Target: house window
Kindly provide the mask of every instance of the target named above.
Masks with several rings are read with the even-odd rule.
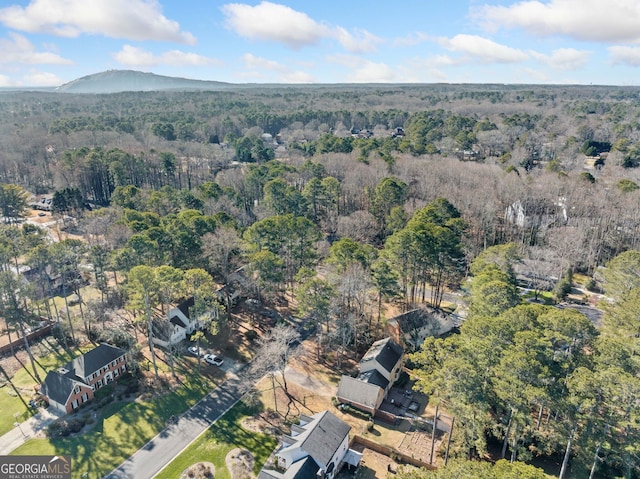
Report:
[[[87,401],[88,399],[88,394],[86,393],[84,393],[81,398],[83,403]]]
[[[80,388],[79,386],[75,386],[74,391],[75,394],[78,394],[80,392]]]
[[[126,371],[126,365],[122,365],[121,369],[123,373]]]
[[[76,399],[75,398],[72,402],[72,409],[77,409],[78,407],[78,400]]]
[[[119,371],[120,370],[116,369],[114,371],[114,377],[118,377],[119,373]]]
[[[103,382],[101,378],[100,380],[98,380],[96,387],[98,388],[102,386],[103,384]]]

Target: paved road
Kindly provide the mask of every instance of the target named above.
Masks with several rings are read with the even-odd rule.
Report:
[[[177,420],[166,428],[117,468],[104,477],[110,479],[151,479],[156,475],[179,454],[186,447],[239,400],[242,395],[241,388],[241,379],[234,376],[212,391]]]

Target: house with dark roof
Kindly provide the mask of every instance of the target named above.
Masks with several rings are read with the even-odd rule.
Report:
[[[45,211],[52,211],[53,199],[53,194],[41,194],[43,195],[38,195],[33,198],[30,204],[33,209]]]
[[[282,444],[275,454],[276,460],[275,469],[264,468],[260,473],[257,479],[333,479],[345,463],[355,467],[359,465],[362,455],[355,451],[349,449],[349,434],[351,426],[326,410],[310,416],[301,415],[299,425],[292,425],[290,435],[284,437]]]
[[[448,314],[441,310],[425,306],[407,312],[389,319],[387,323],[390,334],[399,344],[403,344],[406,350],[411,351],[417,351],[424,342],[427,337],[439,337],[449,333],[459,326],[460,321],[458,317]]]
[[[167,320],[157,319],[152,322],[152,326],[153,342],[163,347],[177,344],[191,336],[195,331],[207,329],[218,313],[216,309],[202,314],[194,314],[192,310],[195,303],[194,297],[190,297],[180,303],[168,312],[167,316]]]
[[[404,354],[403,348],[390,337],[374,342],[359,363],[359,374],[355,377],[343,375],[338,387],[337,398],[341,403],[351,405],[374,416],[388,392],[399,376],[402,370]]]
[[[127,371],[126,351],[116,347],[103,343],[59,368],[49,372],[40,387],[40,393],[48,399],[50,407],[63,414],[68,414],[84,403],[93,399],[95,391],[115,380]]]

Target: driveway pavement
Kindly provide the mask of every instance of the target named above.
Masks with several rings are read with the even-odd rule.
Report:
[[[20,424],[7,433],[0,437],[0,455],[7,455],[20,446],[28,440],[35,437],[42,432],[52,422],[60,416],[50,409],[44,409],[42,407],[38,413]]]

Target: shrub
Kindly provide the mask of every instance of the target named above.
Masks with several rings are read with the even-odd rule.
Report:
[[[87,423],[88,421],[84,417],[68,418],[61,418],[51,423],[47,428],[46,433],[49,438],[66,437],[70,434],[80,432]]]
[[[401,388],[405,388],[410,379],[409,375],[406,371],[402,371],[400,375],[394,385],[396,387]]]
[[[257,331],[253,330],[249,330],[245,332],[245,338],[251,342],[253,342],[258,339],[258,335]]]
[[[557,301],[565,300],[571,291],[572,285],[573,274],[570,268],[565,275],[559,280],[554,289],[554,294]]]
[[[138,392],[140,388],[139,382],[137,381],[133,381],[126,385],[125,393],[130,394],[134,394]]]
[[[371,420],[371,414],[369,413],[356,408],[348,404],[342,404],[341,403],[340,408],[343,412],[346,412],[356,417],[358,417],[365,420]]]
[[[96,390],[94,396],[96,400],[101,400],[110,396],[111,396],[114,391],[114,387],[113,383],[108,385],[104,386],[101,388]]]
[[[588,278],[584,285],[585,289],[591,292],[598,292],[600,291],[594,278]]]

